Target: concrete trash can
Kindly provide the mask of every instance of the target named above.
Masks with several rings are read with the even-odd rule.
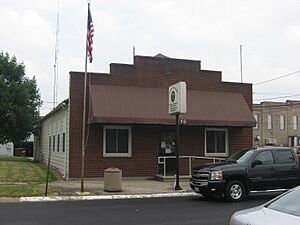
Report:
[[[122,191],[122,170],[121,170],[117,168],[108,168],[104,170],[104,191],[111,192],[115,192]]]

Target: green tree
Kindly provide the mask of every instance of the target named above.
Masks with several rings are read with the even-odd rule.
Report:
[[[10,58],[9,54],[1,52],[0,55],[0,143],[12,142],[17,143],[24,140],[30,136],[38,122],[39,116],[39,107],[41,104],[40,96],[35,77],[30,79],[25,76],[25,67],[23,63],[18,64],[15,56]]]

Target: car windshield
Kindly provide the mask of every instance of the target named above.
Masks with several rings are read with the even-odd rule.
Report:
[[[253,154],[253,150],[243,150],[241,151],[235,152],[235,153],[228,157],[226,161],[229,162],[234,162],[239,163],[248,162],[250,158],[251,158]]]
[[[297,188],[293,190],[282,196],[273,202],[265,206],[267,208],[285,213],[300,217],[300,200],[299,202],[300,196],[300,188]]]

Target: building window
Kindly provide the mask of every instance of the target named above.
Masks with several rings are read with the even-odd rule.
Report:
[[[63,140],[62,147],[62,151],[65,152],[65,140],[66,136],[65,138],[65,133],[63,133],[63,138],[62,142]]]
[[[58,133],[57,140],[57,152],[59,152],[60,142],[60,135]]]
[[[51,151],[51,136],[49,136],[49,151]]]
[[[272,115],[268,115],[267,118],[267,127],[268,129],[272,129]]]
[[[127,126],[104,126],[103,139],[103,156],[106,157],[131,157],[131,142],[132,136],[131,127]]]
[[[293,117],[292,121],[293,120],[292,122],[293,130],[297,130],[297,116],[293,116],[292,119]]]
[[[255,117],[256,124],[254,128],[254,129],[258,129],[258,114],[254,114],[254,119]]]
[[[205,131],[205,155],[208,156],[212,156],[223,157],[228,156],[228,133],[227,129],[222,129],[206,128]]]
[[[52,144],[53,149],[51,150],[55,151],[55,136],[53,136],[53,146]]]
[[[285,116],[284,115],[280,115],[280,130],[284,130],[285,128]]]

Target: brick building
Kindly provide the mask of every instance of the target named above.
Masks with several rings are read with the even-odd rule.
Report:
[[[266,145],[283,146],[295,146],[300,145],[300,129],[299,125],[300,111],[300,101],[287,100],[286,102],[262,102],[259,104],[253,104],[253,113],[257,123],[255,127],[253,134],[254,144],[260,146]]]
[[[221,72],[201,69],[200,61],[169,58],[159,55],[155,57],[135,56],[133,65],[110,63],[110,73],[88,73],[87,102],[88,115],[86,131],[88,138],[85,160],[86,164],[85,171],[86,177],[101,177],[105,168],[112,167],[119,167],[123,172],[123,176],[152,176],[165,171],[169,174],[174,173],[175,117],[168,114],[168,86],[181,81],[185,81],[187,86],[187,113],[180,116],[181,120],[179,147],[181,156],[187,156],[180,159],[181,173],[187,173],[188,167],[193,166],[201,161],[201,157],[226,157],[231,153],[238,150],[253,147],[252,133],[255,122],[251,111],[252,107],[252,85],[243,83],[221,82]],[[67,135],[68,143],[67,155],[68,177],[80,177],[81,169],[81,147],[84,77],[84,72],[70,72],[70,93],[68,105],[68,131]],[[166,165],[162,169],[163,161]],[[46,157],[48,151],[44,151]],[[198,156],[199,161],[195,160]]]

